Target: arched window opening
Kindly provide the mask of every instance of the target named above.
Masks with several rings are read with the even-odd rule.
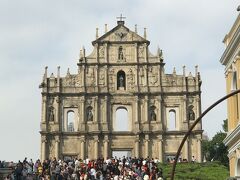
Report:
[[[117,131],[128,131],[130,130],[129,125],[128,112],[126,108],[122,107],[121,107],[117,109],[116,112],[116,118],[114,130]]]
[[[170,110],[168,116],[169,114],[168,121],[169,119],[168,124],[168,131],[171,131],[176,130],[176,111],[174,110]]]
[[[123,54],[123,49],[121,45],[118,50],[118,58],[119,60],[123,60],[124,59]]]
[[[72,111],[68,111],[67,116],[67,131],[69,132],[73,132],[74,130],[74,112]]]
[[[117,90],[125,90],[126,88],[126,77],[125,79],[126,75],[125,77],[125,72],[121,70],[121,72],[120,70],[117,74]]]

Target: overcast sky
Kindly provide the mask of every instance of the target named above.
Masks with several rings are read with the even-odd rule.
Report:
[[[126,18],[126,26],[134,31],[134,25],[138,23],[138,33],[143,36],[143,28],[147,27],[147,37],[151,42],[150,47],[151,53],[156,53],[158,46],[163,49],[167,73],[172,73],[172,68],[176,67],[177,73],[182,74],[182,66],[186,64],[187,72],[194,71],[194,66],[198,64],[202,79],[202,109],[204,110],[215,101],[225,95],[225,86],[224,67],[218,62],[225,48],[222,42],[225,35],[230,29],[238,14],[236,9],[240,1],[226,0],[133,0],[94,0],[81,1],[77,0],[20,0],[0,0],[0,100],[0,160],[22,160],[27,157],[35,159],[39,158],[40,146],[40,133],[41,91],[38,87],[41,81],[45,66],[49,66],[49,71],[56,74],[57,66],[61,65],[61,76],[65,75],[69,66],[71,73],[76,73],[79,50],[84,44],[88,55],[92,50],[91,42],[95,39],[95,27],[99,28],[100,36],[104,31],[104,24],[108,24],[108,28],[111,29],[116,26],[116,17],[122,13]],[[226,102],[216,108],[203,119],[203,127],[209,138],[222,129],[221,123],[226,117]]]

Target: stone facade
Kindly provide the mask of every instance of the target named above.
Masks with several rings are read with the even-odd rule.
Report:
[[[146,38],[146,31],[143,37],[130,30],[124,25],[124,21],[118,21],[117,26],[100,37],[96,33],[96,40],[92,42],[94,48],[92,52],[89,56],[85,56],[85,49],[80,50],[80,55],[77,74],[72,74],[68,71],[65,77],[60,77],[60,67],[58,67],[58,72],[56,78],[53,74],[48,77],[46,67],[43,81],[40,86],[42,94],[41,145],[41,159],[53,157],[61,158],[70,157],[86,158],[87,156],[92,159],[101,156],[105,158],[112,156],[112,152],[124,150],[130,151],[132,156],[139,157],[156,157],[163,161],[175,154],[180,143],[184,135],[190,126],[201,112],[201,92],[200,88],[201,84],[200,75],[196,67],[195,75],[190,74],[186,75],[184,66],[182,75],[177,75],[175,69],[172,74],[166,74],[164,70],[164,63],[162,51],[159,48],[156,55],[151,54],[148,47],[150,43]],[[182,153],[182,158],[190,159],[194,155],[198,161],[201,161],[201,151],[202,127],[200,122],[195,128],[184,146]],[[118,130],[121,123],[117,115],[119,110],[123,110],[127,115],[122,121],[122,125],[127,124],[127,128],[123,130]]]

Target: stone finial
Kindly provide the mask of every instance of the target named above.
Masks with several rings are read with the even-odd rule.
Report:
[[[192,73],[190,71],[188,76],[191,77],[192,77]]]
[[[196,65],[195,68],[195,75],[197,78],[198,74],[198,65]]]
[[[184,64],[183,69],[183,76],[186,76],[186,66]]]
[[[67,75],[70,75],[70,69],[68,67],[67,71]]]
[[[137,24],[135,24],[135,32],[137,35]]]
[[[107,24],[105,24],[105,33],[107,33],[108,29],[107,28]]]
[[[83,45],[82,49],[84,59],[85,57],[85,47]]]
[[[146,40],[147,37],[146,28],[144,28],[144,37]]]
[[[98,39],[98,30],[100,29],[96,28],[96,39]]]
[[[83,57],[83,52],[81,48],[79,55],[79,56],[80,61]]]
[[[57,69],[57,76],[59,79],[60,75],[60,66],[58,66]]]
[[[47,78],[47,72],[48,66],[46,66],[45,69],[44,78]]]
[[[52,72],[50,78],[56,78],[54,76],[54,72],[53,74]]]
[[[163,59],[163,53],[161,49],[160,49],[158,45],[157,52],[157,56],[161,59]]]

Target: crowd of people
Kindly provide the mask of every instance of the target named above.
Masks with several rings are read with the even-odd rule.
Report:
[[[123,156],[125,157],[119,158],[107,158],[105,161],[103,158],[99,158],[96,160],[90,160],[88,157],[84,160],[80,159],[66,160],[58,160],[55,158],[51,159],[47,159],[42,162],[38,160],[34,163],[32,159],[29,160],[26,158],[21,162],[9,164],[10,167],[14,168],[13,172],[6,177],[5,180],[112,180],[136,180],[163,180],[163,174],[162,169],[157,166],[159,160],[155,159],[145,158],[147,159],[139,158],[132,158]],[[1,160],[0,163],[1,166]]]

